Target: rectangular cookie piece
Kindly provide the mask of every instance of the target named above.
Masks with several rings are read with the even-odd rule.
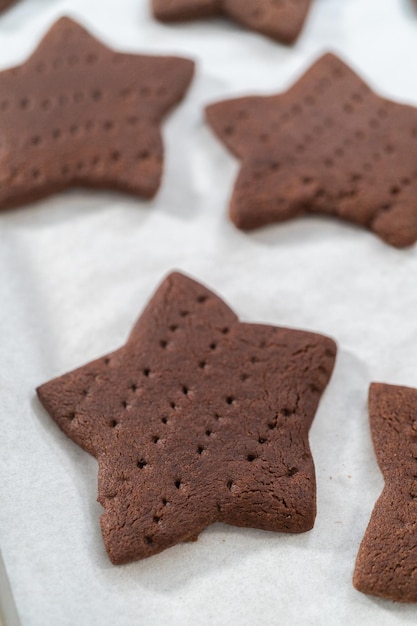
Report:
[[[375,506],[367,529],[358,552],[353,579],[354,586],[361,592],[400,602],[417,602],[417,389],[378,383],[372,383],[369,392],[369,412],[371,431],[377,460],[385,481],[384,489]]]

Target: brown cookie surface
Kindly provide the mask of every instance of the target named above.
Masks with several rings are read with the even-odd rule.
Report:
[[[149,198],[155,194],[159,186],[162,172],[163,150],[160,128],[162,120],[172,107],[181,100],[192,78],[194,63],[188,60],[175,57],[156,57],[116,53],[99,42],[80,26],[68,18],[61,18],[49,31],[35,52],[23,65],[0,73],[0,209],[5,209],[43,197],[73,185],[122,190]]]
[[[153,11],[156,18],[163,21],[179,21],[223,15],[228,16],[244,26],[268,36],[274,39],[288,44],[293,42],[299,35],[311,4],[312,0],[253,0],[249,1],[235,0],[152,0]]]
[[[0,0],[0,12],[5,10],[18,1],[16,0]]]
[[[336,352],[335,342],[321,335],[302,331],[240,322],[230,308],[208,289],[179,273],[173,273],[164,280],[136,324],[125,346],[113,353],[39,387],[38,395],[46,410],[68,436],[99,460],[99,501],[105,510],[100,522],[107,552],[114,563],[122,563],[150,556],[180,542],[196,538],[203,529],[217,521],[235,525],[284,532],[302,532],[313,528],[316,510],[315,472],[308,441],[308,432],[320,399],[333,370]]]
[[[417,389],[375,383],[370,386],[369,399],[369,413],[372,436],[377,460],[385,481],[384,489],[376,504],[358,553],[353,580],[354,586],[361,592],[403,602],[417,602],[417,402]]]
[[[231,219],[240,229],[249,230],[274,222],[281,222],[306,213],[321,213],[350,221],[370,229],[387,243],[401,248],[417,242],[417,109],[378,97],[348,66],[335,56],[327,54],[316,62],[290,90],[280,95],[244,97],[210,105],[206,110],[207,120],[220,139],[242,162],[230,204]]]

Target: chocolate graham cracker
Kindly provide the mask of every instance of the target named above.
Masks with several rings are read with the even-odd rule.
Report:
[[[369,415],[373,442],[378,463],[384,477],[385,485],[372,513],[370,521],[358,553],[353,580],[354,586],[361,592],[403,602],[417,602],[417,409],[417,389],[392,385],[375,383],[370,386],[369,397]]]
[[[301,31],[311,4],[312,0],[253,0],[249,1],[235,0],[152,0],[153,13],[156,18],[162,21],[172,22],[224,15],[233,19],[244,26],[281,42],[291,44],[297,38]]]
[[[23,65],[0,73],[0,209],[5,209],[38,199],[73,185],[121,190],[149,198],[155,194],[160,184],[162,171],[163,153],[160,124],[170,109],[181,100],[192,78],[194,65],[192,61],[175,57],[157,57],[117,53],[102,44],[72,20],[63,17],[52,27],[35,52]]]
[[[230,217],[238,228],[249,230],[274,222],[281,222],[306,213],[319,213],[344,219],[368,228],[389,244],[399,247],[411,245],[417,241],[417,109],[378,97],[347,65],[333,55],[327,54],[316,62],[292,88],[280,95],[243,97],[214,104],[206,108],[207,120],[222,141],[242,162],[231,200]]]
[[[217,521],[240,526],[295,533],[312,529],[316,511],[315,473],[308,442],[308,432],[322,394],[331,376],[336,354],[335,342],[321,335],[297,330],[240,322],[230,308],[208,289],[179,273],[173,273],[164,280],[137,322],[125,346],[106,356],[39,387],[38,396],[50,415],[70,438],[99,460],[99,501],[106,510],[100,520],[104,541],[111,560],[117,564],[148,557],[182,541],[195,540],[204,528]]]

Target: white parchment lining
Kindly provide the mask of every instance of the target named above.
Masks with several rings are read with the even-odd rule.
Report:
[[[268,624],[306,625],[402,625],[415,622],[416,608],[365,597],[354,590],[350,582],[357,550],[382,483],[371,445],[366,406],[367,387],[371,380],[417,386],[417,248],[401,251],[388,247],[368,232],[336,220],[312,217],[246,234],[236,231],[226,218],[226,208],[237,165],[205,126],[201,110],[205,103],[238,94],[283,91],[325,49],[341,53],[380,93],[417,106],[417,12],[408,0],[316,0],[303,34],[294,48],[286,48],[221,19],[168,27],[152,21],[146,0],[22,0],[0,18],[0,67],[5,68],[23,60],[57,16],[70,13],[110,44],[122,50],[184,54],[198,61],[198,73],[187,98],[165,124],[166,170],[162,190],[152,203],[123,195],[75,190],[0,216],[0,544],[23,626],[84,626]],[[173,267],[188,272],[221,294],[242,319],[315,330],[333,336],[340,346],[336,369],[310,432],[318,484],[318,517],[313,531],[296,537],[216,525],[204,532],[197,543],[180,545],[148,560],[116,568],[108,560],[100,535],[96,461],[65,437],[42,409],[34,394],[35,386],[120,346],[156,285]]]

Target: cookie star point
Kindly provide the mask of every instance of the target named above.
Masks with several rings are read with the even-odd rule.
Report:
[[[321,395],[330,379],[337,348],[332,340],[314,333],[240,322],[233,311],[216,295],[204,286],[176,272],[165,279],[138,320],[125,346],[105,357],[41,386],[38,395],[43,405],[64,432],[79,445],[96,456],[99,464],[99,501],[105,510],[100,522],[108,554],[114,563],[122,563],[152,555],[182,541],[194,540],[204,528],[216,521],[283,532],[304,532],[313,526],[316,511],[314,468],[308,442],[308,431]]]

